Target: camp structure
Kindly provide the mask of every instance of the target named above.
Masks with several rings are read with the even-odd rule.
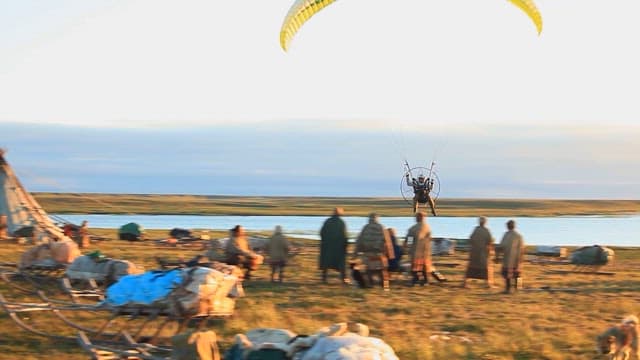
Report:
[[[131,222],[124,225],[119,228],[118,233],[119,240],[137,241],[142,240],[143,235],[145,230],[139,224]]]
[[[5,151],[0,148],[0,216],[6,216],[6,223],[8,235],[15,238],[24,237],[32,238],[37,241],[49,240],[57,242],[60,241],[71,241],[49,218],[47,214],[34,198],[24,187],[18,179],[11,167],[4,157]]]

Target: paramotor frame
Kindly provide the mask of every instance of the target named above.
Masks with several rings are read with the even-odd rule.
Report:
[[[403,199],[409,204],[413,204],[414,192],[413,187],[407,184],[406,177],[408,174],[410,179],[417,178],[420,174],[433,179],[433,187],[430,193],[431,198],[435,201],[438,199],[440,192],[440,181],[437,173],[434,169],[430,169],[426,167],[414,167],[405,171],[402,176],[401,181],[400,188]]]

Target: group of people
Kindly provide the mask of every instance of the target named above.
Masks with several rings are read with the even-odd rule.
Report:
[[[479,224],[473,231],[469,239],[470,245],[468,266],[465,275],[462,287],[468,288],[468,279],[479,279],[486,280],[487,287],[494,288],[492,257],[496,258],[496,248],[494,239],[491,233],[487,227],[487,218],[479,217]],[[525,246],[523,236],[515,229],[516,225],[514,220],[509,220],[506,224],[507,230],[503,236],[501,241],[497,248],[501,254],[502,258],[502,265],[501,274],[505,281],[505,293],[508,293],[512,290],[517,290],[520,285],[522,268],[525,252]]]
[[[416,212],[415,217],[415,224],[409,228],[402,244],[398,244],[395,229],[383,227],[375,213],[370,214],[368,222],[358,235],[353,253],[348,255],[348,238],[347,227],[342,218],[344,212],[342,208],[335,208],[332,216],[325,221],[320,231],[320,243],[319,266],[322,283],[328,283],[328,270],[335,270],[339,272],[342,283],[350,284],[351,280],[347,273],[347,262],[353,267],[361,264],[367,285],[372,285],[376,276],[384,290],[390,290],[390,271],[400,271],[400,259],[406,251],[409,258],[407,271],[411,274],[411,286],[429,284],[429,275],[438,276],[432,264],[432,231],[423,212]],[[478,226],[474,229],[470,237],[469,259],[462,286],[467,289],[469,279],[481,279],[486,281],[488,287],[494,288],[493,264],[496,254],[496,247],[502,257],[501,275],[505,280],[505,293],[517,289],[520,279],[525,247],[523,237],[515,229],[515,221],[509,220],[506,225],[507,229],[498,247],[487,225],[487,218],[480,216]],[[244,229],[240,224],[230,230],[230,237],[224,250],[227,264],[242,266],[246,270],[245,279],[251,279],[251,273],[263,262],[263,257],[251,249],[249,241]],[[273,234],[264,246],[265,254],[271,267],[271,282],[282,282],[291,246],[283,234],[281,226],[277,226]]]
[[[419,284],[423,286],[429,284],[429,275],[437,276],[432,261],[432,232],[424,213],[416,212],[415,218],[416,222],[407,232],[403,245],[398,246],[393,228],[386,229],[380,223],[376,214],[370,214],[368,224],[364,226],[356,241],[355,251],[352,257],[362,259],[369,283],[373,283],[372,278],[375,273],[380,273],[382,288],[389,290],[389,271],[399,270],[399,258],[405,248],[409,257],[409,270],[412,276],[411,287]],[[319,266],[322,282],[327,283],[327,270],[335,270],[339,272],[343,283],[348,284],[350,281],[346,273],[346,266],[348,238],[346,225],[340,217],[344,214],[342,209],[336,208],[333,215],[325,221],[320,233],[321,238]],[[468,279],[482,279],[487,281],[488,287],[494,288],[492,257],[495,257],[495,242],[488,228],[486,217],[479,217],[479,223],[470,236],[470,252],[468,265],[463,282],[463,287],[468,288]],[[518,288],[524,256],[525,246],[522,235],[515,230],[515,221],[509,220],[506,225],[507,229],[498,247],[502,256],[502,266],[501,273],[505,281],[505,293]]]
[[[412,280],[412,285],[419,284],[425,286],[428,282],[428,274],[432,272],[431,253],[431,229],[425,219],[425,214],[421,212],[416,212],[416,224],[410,228],[402,246],[398,245],[394,228],[385,228],[379,221],[377,214],[373,213],[369,215],[369,221],[363,228],[357,238],[354,252],[351,257],[352,265],[358,258],[362,263],[368,285],[373,284],[373,275],[379,275],[381,284],[384,290],[389,290],[389,271],[400,270],[400,258],[406,248],[410,261]],[[340,208],[336,208],[333,215],[325,221],[320,232],[321,241],[320,248],[319,267],[321,271],[322,281],[326,283],[328,270],[335,270],[339,272],[343,283],[348,284],[350,280],[346,273],[348,238],[346,225],[341,218],[344,211]]]

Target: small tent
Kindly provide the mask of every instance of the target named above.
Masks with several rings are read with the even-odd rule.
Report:
[[[143,228],[139,224],[131,222],[133,223],[128,223],[120,227],[118,231],[119,239],[124,240],[135,241],[142,240],[142,236],[144,232]]]

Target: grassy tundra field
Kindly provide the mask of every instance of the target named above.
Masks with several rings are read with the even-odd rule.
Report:
[[[169,195],[110,194],[40,193],[33,193],[38,202],[50,213],[94,214],[99,213],[124,214],[183,214],[218,215],[328,215],[335,206],[342,206],[348,216],[364,216],[374,211],[383,216],[401,216],[410,214],[412,208],[401,198],[297,197],[247,197],[225,196]],[[515,216],[604,215],[624,215],[640,213],[640,200],[524,200],[440,199],[437,203],[439,216]]]
[[[256,277],[245,283],[246,297],[238,299],[234,317],[212,322],[207,326],[218,334],[220,348],[229,349],[236,334],[260,327],[288,328],[299,334],[309,334],[324,326],[337,322],[356,321],[368,325],[373,336],[382,338],[391,345],[402,360],[459,359],[577,360],[596,359],[595,337],[606,328],[617,323],[626,315],[640,313],[640,248],[616,248],[616,261],[601,270],[616,273],[611,276],[583,274],[559,274],[552,271],[571,268],[566,265],[545,265],[526,262],[524,269],[525,289],[515,294],[502,294],[500,289],[486,289],[483,282],[471,280],[469,289],[460,288],[468,254],[464,253],[434,258],[436,263],[447,263],[438,269],[447,276],[449,282],[421,287],[409,287],[401,274],[392,275],[391,292],[383,292],[381,288],[363,289],[340,285],[335,272],[327,285],[320,284],[317,268],[318,242],[302,240],[293,240],[302,251],[290,261],[284,284],[272,284],[269,280],[269,270],[263,265],[256,273]],[[17,328],[7,315],[0,311],[0,359],[87,359],[76,343],[43,338]],[[130,260],[149,269],[156,268],[154,256],[189,259],[205,250],[158,247],[149,242],[131,243],[118,240],[94,242],[86,252],[98,249],[111,257]],[[57,320],[34,313],[26,321],[40,328],[64,334],[75,334]],[[0,262],[16,262],[27,246],[9,243],[0,246]],[[6,298],[27,300],[23,296],[0,281],[0,290]],[[92,229],[93,234],[113,238],[116,230]],[[162,238],[168,232],[156,230],[148,233],[148,238]],[[83,319],[89,325],[109,314],[99,314]],[[497,276],[497,285],[502,286],[501,278]],[[213,237],[226,235],[212,232]],[[558,291],[548,291],[544,286]],[[55,289],[55,283],[48,287]]]

